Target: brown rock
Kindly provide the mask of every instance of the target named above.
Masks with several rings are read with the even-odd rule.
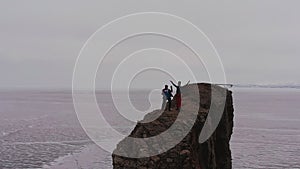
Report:
[[[113,163],[114,169],[138,169],[142,168],[155,169],[166,169],[170,168],[175,169],[232,169],[231,154],[229,143],[232,134],[233,126],[233,110],[232,92],[224,88],[213,85],[201,83],[189,85],[182,88],[182,99],[185,107],[192,107],[199,103],[195,103],[195,99],[189,96],[193,94],[189,89],[194,86],[198,87],[200,96],[200,105],[197,118],[191,130],[180,143],[166,152],[152,157],[136,159],[137,158],[129,158],[113,155]],[[141,138],[156,136],[168,129],[174,122],[177,119],[178,113],[175,109],[175,104],[173,103],[173,111],[165,111],[154,121],[147,123],[138,123],[130,135],[130,137]],[[227,93],[225,106],[222,118],[217,128],[207,141],[201,144],[198,141],[201,130],[204,124],[207,119],[209,110],[211,106],[218,106],[222,98],[220,94],[223,92]],[[118,144],[117,149],[125,152],[129,151],[133,151],[137,149],[142,149],[146,151],[157,150],[166,141],[172,141],[172,134],[166,138],[162,138],[161,143],[154,143],[148,147],[141,147],[134,145],[127,146],[123,144],[125,139]],[[212,89],[216,92],[217,98],[214,103],[211,104],[211,93]],[[155,111],[146,115],[145,119],[156,115],[160,111]],[[180,121],[183,127],[190,123],[189,121]],[[181,134],[181,129],[176,130],[176,134]]]

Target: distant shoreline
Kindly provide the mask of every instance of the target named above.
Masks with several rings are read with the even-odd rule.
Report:
[[[260,84],[237,84],[230,83],[226,84],[216,84],[216,85],[229,87],[230,88],[264,88],[283,89],[300,89],[300,85],[296,84],[297,85],[291,85],[267,84],[268,85]],[[72,89],[70,88],[47,88],[41,89],[43,88],[39,88],[33,89],[35,88],[0,88],[0,92],[29,92],[27,91],[34,92],[59,92],[72,93]],[[83,90],[76,90],[77,92],[84,93],[89,92],[93,92],[93,90],[85,89],[81,89]],[[95,89],[95,92],[109,92],[112,90],[108,89]],[[138,92],[139,91],[145,91],[154,90],[152,89],[148,89],[144,88],[146,89],[136,89],[132,90],[132,88],[130,91]],[[119,90],[114,90],[114,92],[128,92],[128,90],[124,89],[117,89]]]

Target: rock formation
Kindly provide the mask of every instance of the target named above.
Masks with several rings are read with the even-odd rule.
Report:
[[[160,154],[149,157],[139,158],[129,158],[113,154],[113,165],[114,169],[195,169],[228,169],[232,168],[230,147],[229,142],[232,134],[233,126],[233,111],[232,92],[227,89],[214,85],[202,83],[198,84],[194,84],[182,87],[182,93],[183,105],[182,109],[189,110],[189,107],[195,106],[195,99],[188,97],[193,93],[189,89],[196,86],[198,89],[200,96],[200,106],[198,111],[194,112],[196,119],[189,121],[180,121],[183,125],[193,121],[192,126],[187,135],[176,145],[167,151]],[[175,110],[174,102],[171,111],[155,111],[146,115],[144,119],[145,120],[153,118],[156,119],[148,123],[138,122],[136,126],[129,136],[129,137],[140,138],[146,138],[156,136],[170,128],[178,117],[179,112]],[[222,117],[216,129],[206,142],[200,144],[198,140],[200,133],[208,116],[208,113],[211,106],[218,106],[221,101],[221,97],[217,98],[212,104],[211,93],[213,89],[217,97],[223,92],[225,93],[226,102]],[[149,153],[153,147],[160,148],[159,145],[166,141],[172,141],[175,137],[170,136],[170,138],[161,138],[162,143],[141,147],[138,145],[128,145],[126,142],[126,138],[120,142],[115,151],[133,151],[137,149],[146,149]],[[192,114],[186,113],[186,116],[192,117]]]

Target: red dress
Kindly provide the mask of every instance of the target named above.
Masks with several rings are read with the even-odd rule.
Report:
[[[174,97],[175,97],[177,109],[180,109],[181,107],[181,94],[179,93],[180,94],[176,93]]]

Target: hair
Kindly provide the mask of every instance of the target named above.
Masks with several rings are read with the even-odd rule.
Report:
[[[181,86],[181,81],[178,81],[178,86]]]

